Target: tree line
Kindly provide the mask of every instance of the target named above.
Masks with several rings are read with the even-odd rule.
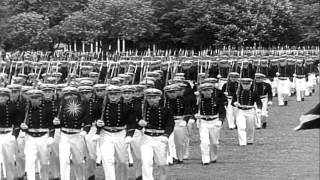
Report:
[[[118,38],[127,41],[127,46],[133,49],[142,49],[154,44],[160,49],[196,49],[215,48],[228,46],[237,47],[262,47],[320,45],[320,3],[316,0],[306,0],[302,1],[296,0],[67,0],[1,0],[0,5],[0,45],[5,51],[18,50],[46,50],[53,51],[56,43],[72,43],[76,41],[88,44],[99,42],[103,50],[113,50]]]

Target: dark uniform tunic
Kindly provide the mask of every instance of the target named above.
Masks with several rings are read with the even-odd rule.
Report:
[[[19,129],[20,121],[19,114],[15,105],[15,104],[9,101],[8,102],[2,105],[0,105],[0,115],[1,113],[0,120],[0,134],[5,134],[11,132],[11,130],[4,130],[3,128],[7,129],[11,128],[13,129],[12,134],[13,135],[16,137],[17,137],[19,133]]]
[[[146,123],[147,121],[147,125],[145,128],[147,132],[148,129],[155,130],[162,130],[165,132],[163,133],[159,133],[145,132],[146,135],[153,136],[159,136],[163,135],[169,137],[172,132],[173,132],[175,122],[174,124],[174,122],[172,114],[167,108],[159,106],[155,107],[148,106],[146,107],[145,118]]]
[[[134,111],[133,110],[130,106],[124,103],[123,100],[118,101],[120,102],[115,103],[107,102],[105,106],[103,117],[103,122],[104,120],[105,125],[103,129],[109,132],[117,132],[121,131],[117,129],[112,130],[112,128],[122,127],[126,126],[127,132],[127,136],[133,136],[136,124]]]
[[[267,95],[268,97],[268,101],[272,101],[272,89],[270,84],[265,82],[256,82],[253,87],[253,89],[257,94],[259,97]]]
[[[200,104],[200,115],[208,116],[219,115],[219,118],[222,120],[224,120],[226,115],[226,110],[224,106],[224,101],[223,97],[222,97],[217,94],[213,94],[211,98],[207,98],[201,97]],[[211,120],[213,120],[212,118]]]
[[[233,98],[232,99],[232,104],[234,107],[234,103],[237,102],[242,106],[253,106],[255,102],[257,105],[258,109],[261,109],[262,107],[262,103],[260,98],[257,93],[252,90],[253,89],[245,90],[241,88],[240,88],[239,94],[234,94]],[[245,110],[251,109],[253,108],[247,107],[237,107],[240,109]]]
[[[43,100],[39,106],[32,106],[31,103],[26,106],[28,106],[27,111],[26,123],[28,127],[26,131],[27,134],[34,137],[40,137],[46,134],[48,132],[37,131],[41,129],[47,129],[50,131],[49,136],[53,138],[54,133],[55,132],[51,130],[54,129],[52,118],[53,119],[52,113],[51,106],[50,104],[44,103]]]
[[[86,101],[81,101],[81,98],[78,98],[78,99],[72,102],[67,102],[63,100],[62,105],[61,111],[58,116],[59,116],[60,121],[61,131],[68,134],[74,134],[63,129],[76,129],[80,130],[81,128],[88,133],[90,129],[91,124],[90,124],[92,121],[90,116],[89,113],[88,104],[87,106]]]

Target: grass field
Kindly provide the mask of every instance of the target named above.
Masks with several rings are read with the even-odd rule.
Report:
[[[319,158],[319,130],[309,130],[297,132],[292,130],[299,123],[298,117],[307,111],[320,101],[317,91],[313,96],[305,98],[305,102],[296,102],[295,97],[290,97],[288,106],[284,107],[278,107],[276,98],[272,101],[274,102],[269,112],[270,115],[267,129],[257,130],[255,134],[255,141],[254,145],[243,147],[239,147],[237,139],[237,134],[236,130],[227,130],[225,127],[221,132],[220,155],[217,163],[205,167],[201,165],[200,151],[199,146],[199,141],[192,141],[191,148],[190,159],[185,161],[183,165],[175,165],[170,167],[169,179],[172,180],[261,180],[316,180],[320,179],[319,170],[320,163]],[[104,179],[101,173],[97,178]],[[133,178],[134,176],[131,169],[130,177]],[[157,169],[155,172],[157,176]]]

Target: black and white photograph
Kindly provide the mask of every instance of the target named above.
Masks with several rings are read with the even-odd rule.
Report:
[[[320,0],[0,0],[0,180],[320,180]]]

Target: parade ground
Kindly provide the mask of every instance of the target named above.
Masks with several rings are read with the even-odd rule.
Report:
[[[236,130],[228,130],[225,125],[221,132],[220,151],[220,155],[217,163],[206,166],[202,166],[201,161],[199,143],[199,138],[194,138],[191,144],[190,160],[185,160],[183,165],[177,164],[170,167],[169,180],[318,180],[320,176],[319,171],[320,162],[319,159],[319,129],[294,132],[293,128],[298,125],[300,115],[306,112],[313,107],[319,102],[319,89],[310,97],[306,97],[304,102],[296,102],[296,96],[289,97],[288,106],[280,107],[277,104],[277,98],[275,97],[269,112],[269,119],[267,129],[257,130],[255,134],[255,141],[253,145],[242,147],[238,146],[237,134]],[[103,179],[103,173],[102,168],[97,168],[97,179]],[[130,173],[130,179],[134,177],[132,167]],[[154,173],[158,174],[157,169]]]

